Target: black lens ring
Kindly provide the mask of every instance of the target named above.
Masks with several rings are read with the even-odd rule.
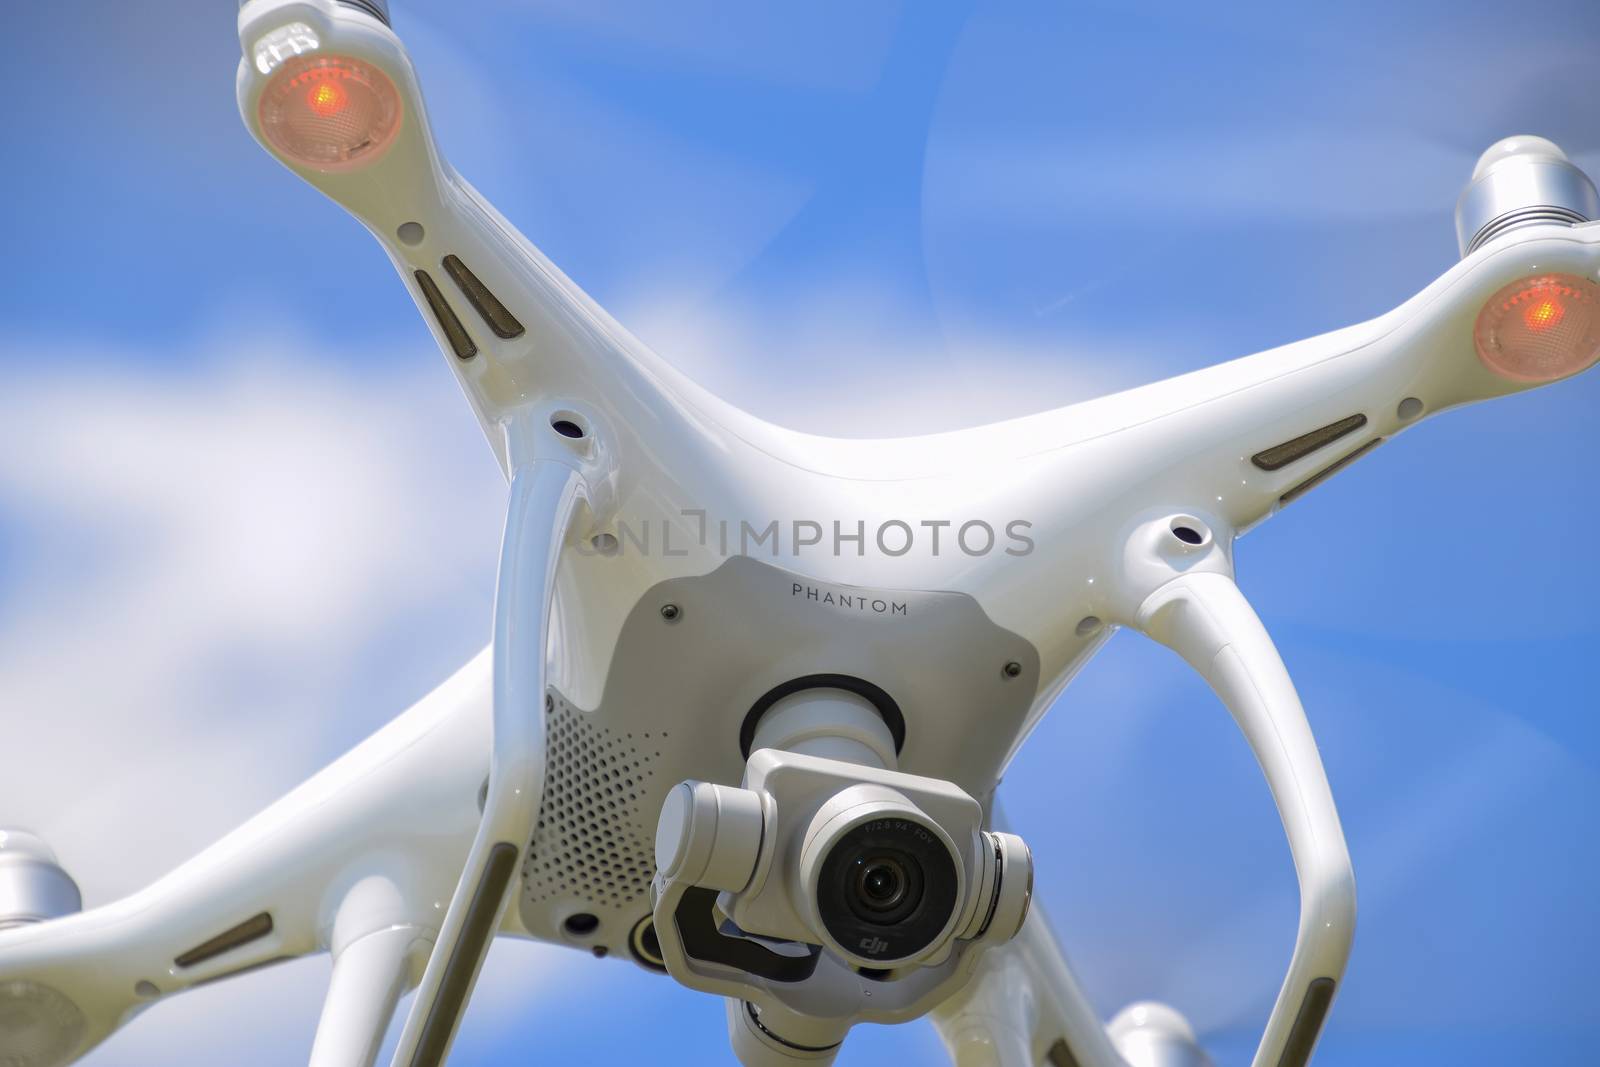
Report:
[[[863,821],[837,838],[822,861],[816,886],[818,914],[827,933],[841,947],[858,958],[874,960],[904,959],[926,948],[944,931],[957,907],[957,861],[942,838],[924,823],[897,814]],[[892,858],[909,876],[905,894],[893,909],[875,910],[858,895],[864,866],[882,858]]]

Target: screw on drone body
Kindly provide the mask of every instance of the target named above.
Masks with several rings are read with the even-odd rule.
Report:
[[[1020,663],[1016,661],[1009,661],[1002,667],[1002,673],[1005,678],[1010,679],[1020,676],[1022,672],[1022,667]]]
[[[672,603],[664,604],[660,609],[660,614],[664,621],[671,623],[678,620],[681,615],[681,610],[679,606]]]

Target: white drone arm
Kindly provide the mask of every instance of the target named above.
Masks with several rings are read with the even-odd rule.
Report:
[[[335,956],[334,978],[316,1043],[316,1067],[361,1067],[372,1062],[396,998],[412,984],[432,941],[478,821],[477,795],[489,765],[489,657],[482,654],[413,708],[233,833],[147,888],[123,900],[48,922],[0,930],[0,1056],[30,1054],[20,1062],[54,1064],[74,1061],[139,1012],[167,996],[298,956],[328,950]]]

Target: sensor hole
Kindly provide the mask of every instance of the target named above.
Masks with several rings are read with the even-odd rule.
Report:
[[[598,917],[590,913],[579,912],[569,916],[563,921],[563,929],[569,935],[575,937],[586,937],[592,934],[599,928],[600,922]]]
[[[424,227],[419,223],[412,220],[401,224],[397,229],[396,234],[401,242],[409,246],[417,246],[422,242],[425,236]]]
[[[1168,521],[1168,531],[1179,544],[1178,552],[1188,552],[1209,546],[1212,540],[1212,532],[1206,523],[1192,514],[1179,513],[1171,516]]]
[[[1400,401],[1396,410],[1397,416],[1404,421],[1413,420],[1423,412],[1425,405],[1418,397],[1408,397]]]

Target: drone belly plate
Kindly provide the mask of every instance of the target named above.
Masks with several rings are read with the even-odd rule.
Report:
[[[1030,642],[996,625],[973,598],[963,593],[863,587],[824,581],[785,567],[783,561],[734,555],[708,573],[667,579],[649,588],[623,621],[599,703],[584,707],[553,685],[546,706],[549,739],[546,793],[523,877],[518,916],[525,931],[537,938],[613,951],[625,950],[630,931],[649,914],[655,826],[666,791],[685,778],[737,784],[745,770],[740,731],[751,708],[770,690],[794,679],[823,674],[860,678],[891,696],[906,720],[900,769],[952,781],[976,797],[988,798],[1039,691],[1039,657]]]

